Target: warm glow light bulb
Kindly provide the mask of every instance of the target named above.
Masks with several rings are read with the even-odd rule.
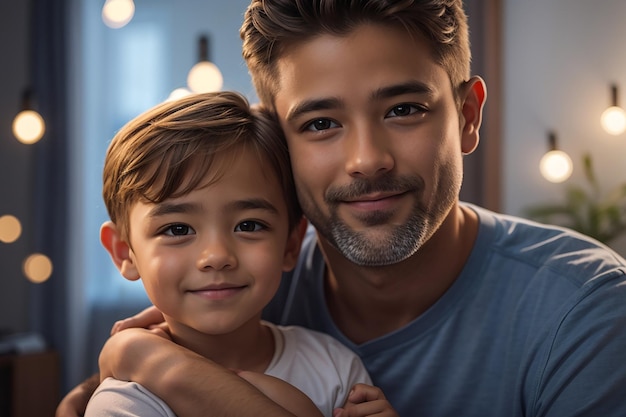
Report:
[[[11,243],[15,241],[20,237],[22,229],[20,221],[15,217],[11,215],[0,216],[0,241],[6,243]]]
[[[626,130],[626,113],[621,107],[617,106],[611,106],[604,111],[601,116],[601,124],[604,130],[608,133],[612,135],[618,135],[622,133]]]
[[[131,21],[134,15],[135,7],[133,0],[106,0],[102,10],[102,18],[104,23],[109,27],[115,29],[123,27]]]
[[[187,89],[185,88],[176,88],[171,92],[166,100],[167,101],[173,101],[184,97],[193,93]]]
[[[45,132],[45,123],[41,115],[37,112],[33,110],[24,110],[17,114],[17,115],[13,121],[12,127],[13,133],[20,142],[27,144],[31,144],[40,140]]]
[[[549,181],[555,183],[563,182],[571,176],[573,169],[573,164],[571,159],[565,152],[558,150],[553,150],[546,153],[542,158],[540,162],[540,171],[544,178]]]
[[[24,262],[23,267],[23,271],[26,277],[33,283],[42,283],[49,279],[53,269],[51,260],[43,254],[36,253],[29,256]]]
[[[192,67],[188,74],[187,80],[187,84],[190,90],[195,93],[201,93],[218,91],[222,88],[223,82],[223,77],[218,67],[214,64],[208,61],[200,61]]]

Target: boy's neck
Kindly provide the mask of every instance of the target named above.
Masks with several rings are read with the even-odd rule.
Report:
[[[235,370],[243,370],[264,373],[272,360],[275,350],[275,343],[272,331],[259,320],[251,320],[244,325],[232,332],[216,335],[204,333],[179,324],[168,321],[174,342],[191,350],[227,368]]]

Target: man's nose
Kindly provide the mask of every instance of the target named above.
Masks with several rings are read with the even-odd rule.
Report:
[[[385,173],[393,169],[395,163],[388,138],[383,128],[377,127],[375,123],[362,123],[354,125],[348,132],[345,142],[346,161],[345,168],[347,173],[352,176],[361,177],[374,177]]]

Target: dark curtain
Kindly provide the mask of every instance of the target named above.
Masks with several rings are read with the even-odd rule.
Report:
[[[44,283],[32,286],[30,305],[30,326],[33,331],[42,334],[49,346],[60,354],[61,365],[67,362],[68,322],[68,284],[67,264],[68,236],[72,229],[68,217],[68,158],[69,152],[67,102],[66,21],[68,17],[66,0],[31,0],[30,19],[30,76],[37,107],[46,122],[46,133],[40,142],[36,144],[34,153],[32,198],[33,208],[31,217],[34,232],[33,251],[47,255],[53,263],[53,272],[49,280]],[[62,371],[61,385],[65,386],[65,375]]]

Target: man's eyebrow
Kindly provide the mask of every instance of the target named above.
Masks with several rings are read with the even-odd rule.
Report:
[[[261,209],[272,213],[273,214],[279,214],[278,209],[271,203],[267,200],[262,198],[251,198],[249,199],[237,200],[230,203],[227,206],[228,209],[234,211],[252,210],[256,210]]]
[[[394,85],[383,87],[374,91],[371,95],[372,99],[390,98],[401,95],[406,94],[422,94],[433,95],[434,91],[431,87],[424,83],[417,81],[410,81],[408,82]]]
[[[291,109],[288,113],[286,117],[286,121],[289,122],[295,119],[308,112],[320,110],[326,110],[334,108],[338,108],[341,104],[339,99],[330,97],[332,98],[315,99],[307,100],[300,103]]]
[[[383,87],[374,91],[371,95],[372,99],[390,98],[405,94],[426,94],[430,95],[434,94],[434,90],[426,84],[418,81],[411,81],[409,82]],[[341,100],[337,98],[331,97],[330,98],[314,99],[303,101],[291,109],[286,116],[286,121],[289,122],[299,117],[308,112],[332,109],[337,108],[341,106]]]

